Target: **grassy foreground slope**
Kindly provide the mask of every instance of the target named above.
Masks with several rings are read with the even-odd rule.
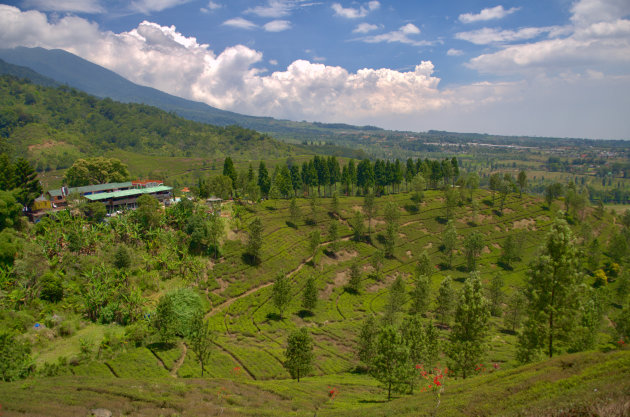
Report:
[[[197,416],[201,415],[246,416],[272,416],[276,415],[311,416],[430,416],[434,410],[435,400],[432,392],[423,392],[394,399],[390,402],[375,400],[376,387],[371,379],[363,375],[341,374],[322,377],[308,377],[298,384],[291,380],[261,381],[214,379],[151,379],[65,376],[0,384],[0,394],[3,416],[87,416],[92,408],[107,408],[116,416]],[[559,356],[553,359],[509,370],[501,370],[465,380],[446,380],[437,416],[626,416],[630,411],[630,350],[605,353],[593,352]],[[339,391],[332,401],[327,394],[332,386]]]

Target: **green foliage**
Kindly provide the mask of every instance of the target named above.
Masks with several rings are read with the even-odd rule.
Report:
[[[54,303],[58,302],[62,300],[64,295],[62,282],[60,277],[55,274],[51,272],[48,272],[42,276],[40,282],[41,287],[40,294],[40,299]]]
[[[202,378],[204,374],[205,366],[208,362],[212,353],[213,343],[215,337],[213,332],[208,325],[207,321],[203,319],[203,315],[202,311],[197,311],[190,321],[189,330],[186,336],[189,348],[193,351],[200,365]]]
[[[426,369],[432,369],[439,357],[440,351],[439,333],[431,321],[423,326],[419,316],[415,315],[406,317],[401,324],[400,330],[404,342],[407,346],[409,350],[409,358],[412,364],[416,367],[419,365]],[[412,379],[412,391],[414,381]]]
[[[0,378],[6,382],[26,377],[29,374],[31,365],[31,346],[27,341],[19,339],[14,335],[5,331],[0,331]]]
[[[349,278],[348,283],[346,287],[346,290],[354,294],[359,294],[361,290],[362,275],[360,271],[359,264],[355,262],[351,264],[349,274]]]
[[[452,280],[450,276],[446,276],[442,281],[438,290],[438,293],[436,301],[436,312],[440,318],[440,322],[446,324],[450,318],[454,308],[455,304],[455,290],[452,286]]]
[[[17,255],[22,247],[22,239],[16,234],[14,230],[10,229],[4,229],[0,234],[0,266],[5,267],[12,266]]]
[[[371,193],[366,193],[363,203],[363,212],[368,221],[368,235],[371,239],[371,227],[372,219],[375,214],[375,204],[374,195]]]
[[[228,156],[224,160],[223,170],[223,174],[222,175],[231,179],[231,184],[236,184],[237,180],[237,173],[233,163],[232,158]]]
[[[153,196],[148,194],[144,194],[137,198],[137,209],[133,212],[137,221],[145,231],[157,228],[159,226],[162,219],[162,214],[159,201]]]
[[[16,162],[14,169],[13,175],[16,200],[25,207],[32,207],[34,200],[41,194],[43,190],[36,173],[29,162],[23,158],[19,158]]]
[[[429,255],[427,251],[423,250],[420,255],[416,265],[415,271],[416,277],[422,276],[423,275],[430,278],[434,274],[434,269]]]
[[[130,176],[127,166],[118,159],[114,158],[96,157],[91,158],[85,158],[77,159],[73,164],[66,172],[64,178],[64,182],[71,187],[76,187],[97,184],[102,184],[116,182],[123,182],[128,180]]]
[[[450,268],[452,267],[453,252],[454,252],[457,242],[457,234],[453,220],[449,220],[445,229],[442,234],[442,242],[443,252],[447,267]]]
[[[90,202],[82,205],[81,208],[83,215],[93,223],[98,223],[102,222],[105,218],[107,214],[107,210],[104,204],[100,202]]]
[[[581,279],[578,264],[579,259],[571,231],[566,222],[560,218],[556,218],[538,257],[531,263],[526,282],[525,294],[528,300],[528,317],[522,334],[519,339],[519,359],[524,362],[531,361],[540,353],[547,343],[547,356],[552,357],[554,353],[554,343],[568,339],[570,335],[570,330],[575,323],[578,310],[578,299],[577,292]]]
[[[398,236],[398,222],[400,217],[400,213],[398,208],[396,204],[390,201],[386,204],[384,216],[386,225],[385,242],[385,256],[392,257],[397,240]]]
[[[409,349],[405,343],[401,334],[396,328],[390,325],[386,325],[380,331],[377,337],[374,357],[369,371],[371,375],[387,388],[387,399],[390,400],[392,391],[397,392],[404,392],[408,389],[409,383],[413,376],[414,366],[410,359]]]
[[[301,215],[301,211],[297,203],[297,200],[295,196],[291,199],[289,210],[290,210],[290,219],[292,224],[297,228],[297,224],[300,219]]]
[[[524,317],[527,304],[527,300],[522,290],[520,289],[515,289],[508,299],[504,317],[504,326],[508,329],[514,332],[520,327],[523,317]]]
[[[468,271],[475,271],[477,268],[477,259],[480,255],[485,245],[483,235],[476,231],[474,231],[466,236],[463,243],[464,249],[464,254],[466,258],[467,265]]]
[[[310,253],[314,256],[321,242],[321,236],[319,230],[313,230],[309,235],[309,247]]]
[[[303,293],[302,306],[306,311],[313,311],[317,305],[318,297],[318,292],[316,280],[315,276],[311,276],[307,279]]]
[[[224,200],[229,199],[232,195],[234,187],[234,183],[230,176],[223,175],[219,175],[221,176],[216,176],[209,181],[208,188],[209,194],[216,196]]]
[[[114,266],[119,269],[128,269],[131,265],[131,256],[128,248],[124,245],[119,245],[114,252],[113,261]]]
[[[6,228],[14,227],[18,224],[19,218],[21,214],[22,208],[15,198],[12,192],[6,191],[0,191],[0,232]]]
[[[398,314],[402,312],[403,308],[407,301],[407,296],[404,282],[401,276],[398,276],[391,285],[389,291],[388,301],[385,308],[385,313],[384,320],[391,324],[395,323]]]
[[[287,347],[285,353],[284,367],[289,371],[291,377],[299,382],[301,377],[307,376],[312,370],[312,364],[314,359],[313,350],[313,342],[311,337],[306,328],[301,328],[292,332],[289,336],[287,342]]]
[[[256,217],[249,225],[249,234],[245,253],[249,259],[251,264],[258,265],[261,261],[261,257],[262,239],[263,227],[262,222],[260,218]]]
[[[496,317],[500,317],[502,314],[502,304],[505,297],[502,289],[505,284],[503,277],[499,274],[495,274],[491,280],[488,289],[488,296],[490,312],[492,316]]]
[[[374,315],[371,314],[367,315],[362,324],[360,329],[357,344],[357,356],[369,371],[376,355],[376,344],[379,331]]]
[[[431,300],[431,285],[430,278],[426,275],[418,275],[414,282],[414,287],[411,293],[411,304],[409,312],[411,314],[424,314],[428,310]]]
[[[161,341],[167,343],[173,341],[175,337],[179,336],[183,337],[189,335],[195,318],[202,310],[201,298],[192,289],[186,288],[182,288],[170,292],[160,297],[153,320],[153,324],[159,335]]]
[[[466,378],[482,360],[487,348],[485,341],[488,334],[488,321],[490,316],[487,301],[482,293],[481,281],[478,274],[473,272],[466,281],[460,295],[454,322],[449,339],[449,345],[447,351],[450,363],[450,369]]]
[[[279,273],[276,278],[274,284],[272,288],[272,303],[278,310],[281,318],[286,308],[289,304],[291,300],[291,287],[289,279],[282,273]]]
[[[328,247],[332,253],[337,252],[339,245],[339,225],[337,220],[333,219],[329,224],[328,235],[328,239],[330,243]]]
[[[354,211],[353,215],[349,222],[350,225],[353,231],[353,239],[358,242],[362,241],[365,233],[365,219],[363,215],[360,211]]]

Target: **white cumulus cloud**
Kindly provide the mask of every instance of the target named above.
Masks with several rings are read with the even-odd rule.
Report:
[[[358,40],[368,43],[392,43],[396,42],[416,46],[426,46],[431,45],[435,42],[413,39],[411,36],[417,35],[421,33],[420,29],[412,23],[408,23],[397,30],[381,34],[362,37]]]
[[[286,20],[273,20],[263,25],[264,30],[268,31],[269,32],[279,32],[287,30],[291,28],[291,22]]]
[[[451,48],[447,51],[447,55],[450,56],[459,56],[463,54],[463,51],[458,49]]]
[[[380,1],[370,1],[367,3],[362,5],[358,8],[345,8],[339,3],[335,3],[330,7],[335,11],[335,15],[341,17],[345,18],[352,19],[362,18],[366,16],[372,11],[376,10],[380,8]]]
[[[181,5],[189,2],[193,0],[135,0],[131,2],[130,7],[133,10],[146,14],[153,12],[161,11],[167,9]]]
[[[366,33],[379,29],[379,26],[374,24],[367,23],[363,22],[365,23],[360,23],[353,31],[353,33]]]
[[[495,7],[490,8],[486,8],[482,10],[477,14],[471,13],[467,13],[459,15],[459,21],[463,23],[472,23],[482,21],[486,21],[490,20],[501,19],[508,15],[513,13],[519,10],[521,8],[515,7],[506,10],[500,5]]]
[[[258,28],[258,26],[254,23],[253,22],[248,20],[241,17],[239,17],[235,18],[229,19],[223,22],[222,25],[234,27],[242,29],[250,30]]]
[[[210,0],[205,7],[201,7],[200,10],[204,13],[209,13],[215,10],[217,10],[223,7],[223,5],[219,3],[213,2],[215,1]]]
[[[495,28],[483,28],[478,30],[456,33],[455,38],[476,44],[481,45],[519,41],[537,37],[544,33],[548,33],[557,31],[558,27],[528,27],[515,30],[503,30]]]

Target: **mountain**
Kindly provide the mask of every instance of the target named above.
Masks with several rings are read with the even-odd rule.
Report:
[[[48,87],[53,87],[61,85],[54,80],[50,78],[43,76],[40,74],[27,67],[18,65],[11,64],[1,59],[0,60],[0,74],[11,75],[19,78],[23,78],[28,79],[32,82],[36,84]]]
[[[222,126],[236,125],[279,136],[289,136],[300,139],[306,135],[310,140],[333,132],[342,131],[381,130],[379,128],[368,126],[361,127],[344,124],[335,124],[296,122],[265,117],[248,116],[215,108],[203,103],[188,100],[165,93],[156,89],[135,84],[112,71],[90,62],[64,50],[53,49],[19,47],[11,49],[0,49],[0,58],[8,63],[26,67],[61,84],[65,84],[101,98],[110,98],[117,101],[129,103],[141,103],[157,107],[168,112],[173,112],[180,116],[190,120]],[[42,84],[40,76],[25,72],[21,75],[35,83]],[[0,73],[6,73],[1,67]]]

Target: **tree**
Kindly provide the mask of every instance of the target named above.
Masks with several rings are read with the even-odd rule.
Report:
[[[142,194],[137,200],[137,208],[134,212],[135,217],[140,225],[145,230],[150,230],[158,227],[162,218],[162,213],[160,209],[160,203],[154,196],[147,194]]]
[[[405,284],[401,276],[399,275],[390,286],[388,301],[385,307],[385,315],[384,319],[391,324],[395,323],[398,313],[402,312],[404,305],[407,300]]]
[[[128,181],[130,175],[127,166],[118,159],[114,158],[95,157],[93,158],[77,159],[73,164],[66,172],[64,178],[64,183],[71,187],[84,186],[94,184],[99,184]]]
[[[361,327],[357,344],[357,355],[359,359],[366,367],[369,371],[376,355],[376,344],[379,331],[375,318],[373,314],[369,314],[364,321]]]
[[[385,386],[387,390],[387,399],[391,400],[391,392],[404,392],[407,388],[414,369],[413,365],[410,360],[409,349],[404,342],[400,333],[396,328],[390,325],[386,325],[380,331],[377,338],[374,358],[369,371],[371,376],[375,378]]]
[[[31,356],[30,358],[31,348],[30,344],[27,340],[22,340],[8,332],[2,331],[0,334],[0,377],[4,382],[8,382],[26,377],[30,371],[31,365]]]
[[[338,250],[339,244],[339,227],[338,222],[335,218],[329,223],[328,238],[330,242],[329,247],[332,253],[334,253]]]
[[[495,274],[491,281],[488,290],[488,297],[491,315],[495,317],[500,317],[502,313],[501,307],[503,300],[505,296],[502,290],[505,283],[501,275],[499,274]]]
[[[16,162],[13,174],[14,184],[17,189],[15,192],[16,199],[22,206],[30,208],[33,204],[34,200],[42,193],[42,188],[36,173],[29,162],[23,158],[19,158]]]
[[[489,183],[490,188],[492,192],[492,204],[494,207],[495,199],[495,192],[499,190],[502,180],[500,173],[495,173],[490,176]]]
[[[212,194],[224,200],[228,199],[232,196],[233,188],[234,183],[230,176],[221,175],[213,178],[209,181],[208,186],[208,191]]]
[[[382,280],[381,279],[381,272],[383,265],[385,256],[383,251],[381,250],[377,250],[372,256],[370,259],[371,266],[373,267],[374,271],[374,278],[378,281]]]
[[[260,218],[256,217],[249,225],[249,235],[245,253],[253,265],[254,264],[259,264],[261,260],[262,236],[263,228],[262,222]]]
[[[210,245],[214,250],[214,258],[217,259],[219,255],[220,249],[220,244],[221,240],[225,235],[225,228],[223,219],[218,212],[214,211],[208,216],[207,229],[207,238]]]
[[[364,198],[363,211],[368,220],[368,237],[371,241],[371,228],[372,218],[375,213],[375,204],[374,195],[371,193],[367,193]]]
[[[508,297],[507,305],[504,317],[504,326],[514,332],[520,327],[527,303],[527,300],[521,289],[515,289],[509,298]]]
[[[363,214],[359,211],[354,211],[353,215],[349,222],[354,234],[353,239],[358,242],[362,240],[365,233],[365,220]]]
[[[519,338],[519,360],[526,362],[531,361],[547,344],[547,353],[550,358],[554,353],[554,345],[559,341],[567,340],[571,328],[576,319],[578,297],[576,293],[581,280],[579,269],[579,259],[571,230],[564,219],[558,217],[554,221],[539,254],[531,264],[526,278],[525,295],[528,302],[528,315],[524,329]]]
[[[375,182],[375,175],[374,170],[372,164],[369,159],[365,159],[360,161],[357,167],[357,178],[356,182],[358,187],[362,188],[365,195],[367,195],[370,188],[374,186]]]
[[[489,315],[487,300],[483,297],[480,279],[478,273],[473,272],[466,281],[462,290],[456,312],[454,324],[449,339],[449,345],[447,353],[451,364],[449,368],[465,377],[470,373],[481,360],[486,350],[485,340],[487,335]]]
[[[385,211],[386,232],[385,247],[385,255],[388,257],[393,257],[394,253],[395,244],[398,237],[398,222],[400,215],[397,205],[394,202],[390,201],[386,204]]]
[[[336,191],[335,191],[332,196],[331,207],[331,213],[338,215],[339,213],[339,201],[338,196]]]
[[[522,198],[522,194],[523,190],[527,188],[527,175],[525,171],[521,170],[518,175],[517,180],[517,181],[519,188],[519,197]]]
[[[292,332],[289,336],[287,342],[287,347],[285,353],[285,357],[284,366],[290,374],[293,379],[295,379],[299,382],[301,377],[308,375],[312,369],[312,363],[314,358],[313,351],[313,342],[311,337],[306,328],[301,328]]]
[[[107,214],[107,210],[105,205],[103,203],[95,201],[96,202],[90,202],[85,204],[81,204],[80,208],[83,215],[93,223],[93,224],[100,223],[104,220]]]
[[[439,336],[437,330],[431,321],[426,326],[422,326],[421,319],[417,316],[409,316],[404,319],[400,327],[400,331],[404,342],[409,350],[409,357],[411,364],[416,366],[420,365],[425,369],[432,369],[439,356]],[[415,378],[411,378],[410,383],[412,394],[415,383]]]
[[[424,191],[426,187],[426,182],[424,178],[421,174],[418,174],[413,177],[411,184],[413,193],[411,199],[415,203],[418,210],[424,198]]]
[[[415,272],[416,278],[423,275],[430,278],[433,274],[434,269],[430,259],[429,255],[426,250],[424,250],[420,255],[416,265]]]
[[[312,225],[316,225],[318,220],[318,199],[317,194],[313,193],[309,200],[309,204],[311,212],[310,218],[310,222],[308,222]]]
[[[297,203],[297,200],[295,196],[291,199],[289,210],[290,212],[290,219],[292,224],[296,227],[297,227],[297,223],[299,220],[301,216],[301,211]]]
[[[548,206],[550,207],[552,202],[563,194],[564,186],[560,183],[556,182],[549,185],[545,188],[545,202],[546,200]]]
[[[468,175],[466,179],[466,188],[468,188],[470,192],[470,200],[473,201],[473,198],[474,192],[479,186],[479,177],[477,173],[473,172],[469,174]]]
[[[455,291],[452,285],[452,280],[450,276],[446,276],[442,281],[438,290],[438,293],[436,301],[436,312],[440,318],[440,323],[446,324],[451,316],[455,302]]]
[[[187,336],[190,332],[193,318],[198,314],[203,311],[201,301],[198,294],[188,287],[169,292],[160,297],[153,320],[153,324],[157,331],[162,342],[167,343],[171,342],[176,336]]]
[[[512,263],[520,258],[519,254],[520,252],[520,245],[515,236],[511,234],[506,237],[503,245],[502,252],[499,258],[498,262],[503,268],[508,269],[512,269]]]
[[[346,289],[350,292],[354,294],[359,294],[361,287],[361,282],[362,278],[360,270],[358,263],[354,262],[351,266],[349,273],[349,278],[348,283]]]
[[[291,300],[291,291],[289,279],[283,273],[279,273],[277,276],[272,288],[272,301],[273,305],[279,310],[279,315],[281,318],[285,310]]]
[[[309,248],[312,255],[313,258],[320,244],[321,237],[320,234],[319,230],[314,230],[310,233],[309,238]]]
[[[442,243],[444,256],[447,263],[447,267],[450,269],[452,266],[453,252],[457,243],[457,233],[453,221],[449,220],[445,229],[442,234]]]
[[[114,257],[113,262],[114,266],[119,269],[128,269],[131,265],[131,256],[127,248],[124,244],[119,245],[114,253]]]
[[[430,278],[426,275],[418,275],[415,280],[414,287],[411,293],[411,305],[409,313],[413,315],[418,314],[423,314],[427,311],[430,304]]]
[[[468,271],[472,271],[476,270],[476,263],[477,259],[480,255],[484,247],[484,242],[483,235],[479,232],[475,231],[466,236],[463,244],[464,248],[464,252],[467,262]]]
[[[212,347],[214,339],[214,334],[208,325],[207,321],[203,319],[203,313],[200,311],[195,314],[191,320],[190,327],[187,337],[189,348],[194,352],[201,367],[201,378],[204,374],[205,366],[208,362],[212,351]]]
[[[15,228],[18,224],[21,215],[22,207],[15,198],[14,194],[8,191],[0,191],[0,232],[6,228]]]
[[[257,182],[261,192],[264,196],[267,196],[269,192],[271,186],[271,182],[266,166],[262,160],[259,165],[258,172],[258,182]]]
[[[318,297],[318,292],[316,280],[315,276],[311,276],[307,279],[303,294],[302,306],[305,310],[309,311],[313,311],[317,305]]]
[[[498,189],[500,196],[500,212],[502,216],[504,208],[506,199],[509,194],[514,188],[514,182],[512,176],[509,174],[505,174],[501,180],[498,185]]]
[[[236,184],[237,182],[237,173],[232,160],[229,156],[224,159],[223,170],[222,175],[228,177],[232,180],[232,184]]]
[[[444,193],[445,215],[445,220],[452,220],[454,210],[457,204],[457,195],[454,189],[448,186]]]

